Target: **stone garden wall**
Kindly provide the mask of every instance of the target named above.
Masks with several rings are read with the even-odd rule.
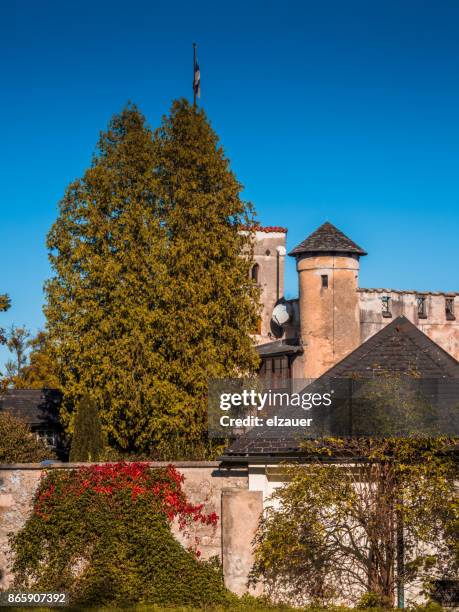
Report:
[[[226,586],[240,594],[245,591],[246,577],[251,565],[251,542],[262,506],[262,496],[248,491],[248,478],[247,469],[241,468],[221,469],[219,462],[178,462],[173,465],[185,476],[184,489],[192,503],[204,503],[206,513],[216,512],[220,519],[216,528],[200,525],[195,528],[200,541],[199,547],[204,559],[217,555],[223,562]],[[8,568],[8,533],[18,531],[26,520],[31,510],[33,496],[44,469],[40,464],[23,464],[19,465],[0,465],[0,589],[9,588],[12,578]],[[80,464],[55,464],[45,469],[72,469]],[[164,466],[168,464],[156,462],[149,464],[153,467]],[[178,530],[174,528],[179,540]],[[250,499],[244,500],[248,494]]]

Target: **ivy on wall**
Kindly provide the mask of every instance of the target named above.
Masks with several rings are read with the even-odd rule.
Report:
[[[217,525],[218,518],[215,513],[205,514],[203,506],[190,504],[182,488],[183,478],[173,467],[151,469],[145,463],[115,463],[78,468],[74,470],[50,470],[44,476],[35,495],[32,513],[21,531],[11,536],[12,568],[15,577],[14,588],[44,591],[68,591],[72,604],[83,605],[133,604],[139,602],[180,605],[230,604],[236,598],[223,587],[221,572],[210,564],[199,560],[198,541],[187,550],[174,537],[171,531],[171,522],[176,520],[182,532],[191,533],[193,524]]]

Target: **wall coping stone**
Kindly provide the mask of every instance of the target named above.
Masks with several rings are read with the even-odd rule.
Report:
[[[109,463],[117,463],[117,461],[112,461],[89,463],[78,463],[60,462],[56,461],[48,464],[38,463],[10,464],[0,464],[0,471],[13,470],[37,470],[60,469],[72,469],[85,466],[86,467],[96,465],[105,465]],[[168,465],[172,465],[177,468],[205,468],[209,467],[216,468],[220,468],[221,464],[217,461],[171,461],[167,462],[157,461],[137,461],[142,463],[146,463],[152,467],[167,467]]]

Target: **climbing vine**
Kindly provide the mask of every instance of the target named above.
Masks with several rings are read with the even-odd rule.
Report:
[[[75,470],[49,470],[43,478],[35,495],[32,513],[21,531],[11,537],[12,563],[16,588],[52,591],[68,591],[73,604],[129,604],[144,602],[177,605],[203,605],[209,603],[229,603],[233,597],[223,586],[221,573],[208,563],[199,560],[199,541],[194,537],[188,551],[175,539],[171,530],[171,522],[176,522],[180,531],[191,536],[196,523],[215,527],[219,519],[215,513],[206,513],[202,504],[190,504],[183,490],[183,476],[172,466],[151,469],[146,463],[113,463],[82,467]]]

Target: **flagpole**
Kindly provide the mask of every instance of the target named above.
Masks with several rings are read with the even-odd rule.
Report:
[[[196,43],[193,43],[193,108],[196,108],[196,95],[195,78],[196,58]]]

